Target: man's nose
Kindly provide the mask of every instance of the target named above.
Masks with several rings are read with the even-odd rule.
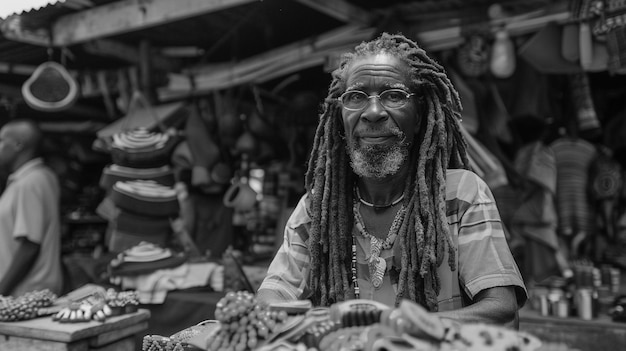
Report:
[[[366,106],[362,113],[361,117],[366,119],[371,122],[376,122],[385,119],[389,117],[387,111],[381,103],[379,96],[370,96]]]

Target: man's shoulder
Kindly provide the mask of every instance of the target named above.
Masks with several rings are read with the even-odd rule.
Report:
[[[44,164],[41,164],[28,170],[23,176],[24,178],[37,179],[45,178],[46,179],[56,179],[57,177],[56,173],[48,166]]]
[[[291,214],[288,220],[287,225],[293,229],[300,226],[311,222],[311,218],[309,214],[310,198],[306,192],[300,199]]]
[[[487,186],[483,179],[481,178],[475,173],[471,171],[463,169],[448,169],[446,173],[446,198],[450,200],[455,198],[459,198],[463,199],[469,196],[472,196],[487,188]]]
[[[30,168],[16,177],[12,183],[17,187],[27,187],[25,188],[33,187],[49,189],[55,189],[59,188],[59,182],[58,177],[54,171],[48,166],[44,164],[39,164]]]

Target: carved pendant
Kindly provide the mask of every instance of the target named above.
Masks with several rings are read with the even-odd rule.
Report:
[[[376,288],[380,288],[382,284],[384,276],[386,269],[386,262],[382,257],[377,257],[372,261],[371,261],[369,265],[370,271],[370,277],[372,285]]]

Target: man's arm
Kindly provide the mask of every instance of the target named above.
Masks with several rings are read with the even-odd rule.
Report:
[[[480,292],[475,296],[474,303],[461,309],[436,313],[439,317],[451,319],[458,322],[471,322],[475,323],[479,322],[506,326],[516,329],[518,328],[518,305],[514,286],[507,286],[505,287],[495,287],[486,289]]]
[[[0,295],[8,296],[30,270],[33,266],[39,254],[40,249],[40,245],[22,237],[23,238],[18,238],[19,244],[17,251],[11,264],[5,275],[0,279]]]
[[[259,304],[264,305],[281,302],[291,301],[294,300],[281,294],[278,290],[266,289],[261,288],[257,291],[257,295],[256,297]]]

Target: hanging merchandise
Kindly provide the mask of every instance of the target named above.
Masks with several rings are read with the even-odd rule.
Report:
[[[569,80],[572,97],[572,101],[575,107],[576,112],[578,131],[600,130],[600,123],[598,119],[591,94],[590,84],[586,73],[581,73],[577,74],[569,75]]]
[[[256,137],[249,131],[244,131],[246,132],[242,133],[236,141],[235,147],[235,151],[239,154],[245,154],[254,156],[258,151],[258,145],[259,143]]]
[[[66,69],[63,65],[52,61],[48,61],[38,66],[33,73],[22,86],[22,94],[26,103],[32,108],[44,112],[56,112],[64,110],[71,107],[79,97],[79,88],[77,82]]]
[[[231,96],[232,94],[229,90],[224,97],[217,91],[213,94],[213,98],[215,109],[215,113],[217,120],[218,134],[220,135],[220,139],[223,144],[228,147],[233,147],[236,141],[238,135],[242,133],[244,127],[243,123],[234,106],[238,105],[236,102]]]
[[[598,147],[598,156],[590,163],[589,179],[589,191],[591,199],[596,206],[596,212],[597,212],[604,230],[608,238],[612,241],[615,239],[616,225],[618,217],[617,205],[622,189],[623,179],[622,168],[618,162],[612,157],[612,153],[610,149],[606,147]]]
[[[576,138],[565,136],[554,141],[549,145],[555,156],[557,171],[557,188],[556,192],[557,204],[557,212],[559,219],[559,232],[569,243],[569,250],[573,256],[581,255],[580,245],[595,232],[595,220],[589,199],[588,186],[589,182],[589,168],[592,161],[597,158],[597,152],[595,146],[581,138]]]
[[[609,54],[608,66],[609,70],[612,74],[626,74],[626,26],[622,25],[611,30],[607,33],[606,37],[608,54]]]
[[[514,44],[513,44],[506,29],[502,28],[495,33],[495,40],[492,46],[490,61],[490,70],[493,75],[498,78],[508,78],[514,73],[516,66],[516,56]]]
[[[593,59],[593,41],[590,27],[589,23],[584,22],[579,25],[579,36],[580,64],[583,69],[586,70],[591,66]]]
[[[572,18],[580,21],[580,49],[581,55],[580,59],[581,65],[586,71],[590,71],[594,68],[592,59],[597,61],[595,50],[597,46],[596,43],[601,42],[602,46],[606,47],[606,53],[602,52],[602,60],[606,55],[606,61],[602,68],[607,69],[613,74],[623,74],[626,70],[626,3],[621,0],[577,0],[572,3]]]
[[[231,185],[224,195],[223,200],[225,206],[233,208],[240,211],[247,211],[253,208],[257,201],[257,193],[250,185],[246,180],[242,178]]]
[[[472,34],[467,38],[467,42],[460,47],[457,56],[457,64],[459,72],[466,77],[478,77],[486,73],[489,67],[489,46],[484,36],[480,34]]]
[[[188,117],[185,126],[186,141],[189,149],[192,163],[190,166],[191,172],[191,185],[207,193],[218,193],[222,191],[223,186],[227,184],[231,177],[230,170],[218,165],[226,165],[222,160],[222,155],[220,135],[218,133],[214,115],[208,111],[208,106],[201,106],[200,101],[196,101],[190,105],[191,112]]]
[[[561,53],[564,59],[574,63],[578,62],[580,58],[580,44],[579,33],[580,35],[579,25],[576,23],[569,23],[563,25],[562,30],[562,34]]]
[[[561,27],[555,23],[549,23],[542,28],[523,44],[518,51],[520,57],[531,65],[538,71],[545,74],[563,74],[576,73],[580,71],[580,65],[564,59],[561,53],[562,33]]]

